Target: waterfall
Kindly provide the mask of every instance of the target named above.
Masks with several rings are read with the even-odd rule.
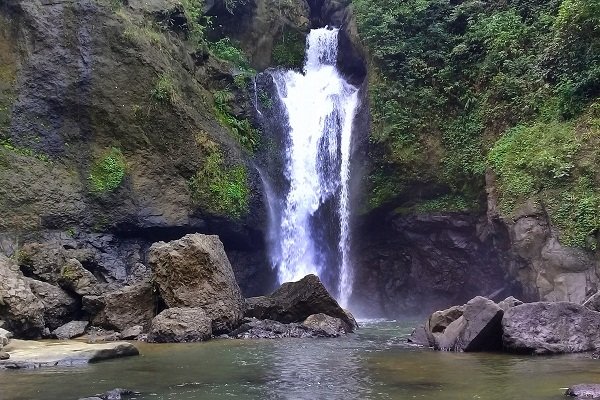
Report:
[[[308,36],[304,72],[282,71],[272,73],[277,92],[285,110],[287,120],[283,122],[288,132],[284,174],[290,189],[281,202],[282,208],[278,218],[276,241],[272,256],[281,283],[300,279],[308,274],[318,274],[329,289],[333,291],[342,305],[346,305],[352,289],[352,274],[349,256],[349,179],[352,126],[358,104],[358,89],[346,82],[336,68],[338,49],[338,29],[313,29]]]

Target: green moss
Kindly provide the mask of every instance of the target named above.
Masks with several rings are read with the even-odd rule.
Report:
[[[90,174],[88,178],[91,187],[91,191],[96,194],[103,194],[115,191],[123,182],[126,172],[126,165],[125,158],[120,149],[113,147],[104,154],[104,156],[96,160],[92,166]]]
[[[10,139],[0,139],[0,148],[22,156],[31,157],[35,158],[41,161],[48,162],[50,161],[49,157],[45,154],[37,152],[29,148],[14,145]]]
[[[276,65],[288,68],[301,68],[303,63],[305,50],[305,37],[301,32],[290,30],[285,30],[278,41],[274,44],[272,55],[273,63]]]
[[[190,180],[189,185],[192,194],[192,198],[196,203],[212,213],[222,215],[239,218],[248,212],[250,192],[248,184],[248,176],[246,167],[239,165],[231,166],[227,166],[224,161],[222,153],[217,149],[207,156],[201,168]]]

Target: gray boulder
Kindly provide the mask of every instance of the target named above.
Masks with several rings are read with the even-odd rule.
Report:
[[[494,302],[483,297],[478,296],[468,302],[465,306],[463,315],[459,318],[451,323],[441,334],[435,336],[435,345],[436,349],[442,350],[472,352],[487,351],[494,351],[502,349],[502,327],[501,323],[503,314],[503,310]]]
[[[212,335],[212,320],[202,308],[170,308],[162,312],[153,319],[147,339],[148,342],[163,343],[190,342],[199,342],[209,340]]]
[[[149,255],[149,264],[153,271],[154,279],[162,297],[168,307],[201,307],[212,321],[212,330],[216,333],[225,333],[231,331],[239,325],[243,316],[244,302],[240,289],[235,279],[233,270],[218,236],[212,236],[197,234],[193,234],[168,243],[160,242],[152,245]]]
[[[64,340],[74,338],[83,335],[89,323],[88,321],[72,321],[56,329],[51,334],[58,339]]]
[[[407,341],[410,343],[417,345],[429,347],[433,347],[435,343],[432,336],[429,332],[425,325],[421,325],[416,327],[408,338]]]
[[[0,351],[4,346],[8,345],[9,342],[12,337],[12,333],[11,332],[4,329],[0,328]]]
[[[36,338],[41,336],[44,329],[44,304],[35,295],[32,291],[30,286],[21,272],[18,265],[4,255],[0,254],[0,319],[4,321],[4,326],[10,330],[17,336],[28,338]]]
[[[142,326],[141,325],[137,325],[132,327],[131,327],[124,330],[123,331],[121,335],[121,339],[126,340],[131,340],[135,339],[142,334],[144,330]]]
[[[40,299],[44,307],[44,320],[47,328],[53,330],[70,321],[73,319],[79,308],[77,300],[60,288],[51,284],[33,279],[29,278],[25,278],[35,296]]]
[[[580,384],[569,387],[565,393],[566,396],[576,397],[580,399],[600,399],[600,384]]]
[[[600,349],[600,313],[577,304],[565,302],[539,302],[520,305],[507,310],[502,320],[503,334],[503,346],[507,351],[519,353],[548,354],[553,353],[571,353],[592,351]]]
[[[56,285],[62,282],[63,276],[63,269],[68,260],[75,259],[81,261],[89,261],[93,259],[93,254],[91,251],[82,249],[67,249],[59,242],[53,241],[42,243],[27,243],[19,250],[19,262],[23,269],[27,271],[29,275],[33,276],[37,279]]]
[[[246,300],[247,309],[245,315],[250,318],[274,320],[283,323],[302,322],[312,315],[321,313],[332,317],[341,319],[344,323],[346,332],[352,332],[357,328],[357,324],[352,315],[343,310],[336,301],[328,292],[316,275],[309,275],[299,281],[286,283],[269,296],[250,298]]]
[[[325,314],[320,313],[309,316],[302,324],[303,325],[322,337],[338,337],[347,333],[346,327],[347,325],[341,319],[329,316]]]
[[[462,316],[464,312],[465,306],[454,306],[448,309],[434,312],[429,318],[427,324],[427,329],[432,333],[440,333],[444,331],[451,323],[455,321]]]
[[[83,301],[83,308],[88,312],[93,315],[92,324],[98,326],[108,329],[114,329],[121,331],[133,326],[139,325],[148,327],[154,316],[155,300],[151,282],[142,282],[138,284],[130,286],[126,286],[118,290],[99,296],[84,296]]]

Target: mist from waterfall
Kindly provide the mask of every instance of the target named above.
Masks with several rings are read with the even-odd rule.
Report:
[[[346,82],[337,69],[338,43],[338,29],[321,28],[310,31],[307,40],[306,55],[303,73],[295,71],[280,71],[272,73],[278,96],[284,107],[287,120],[287,145],[285,157],[285,178],[289,183],[289,190],[281,202],[282,206],[274,226],[277,231],[270,236],[275,238],[271,254],[272,262],[277,270],[280,283],[298,280],[308,274],[315,274],[321,277],[330,290],[334,292],[342,305],[346,305],[352,290],[352,270],[349,258],[349,188],[352,126],[358,104],[358,89]]]

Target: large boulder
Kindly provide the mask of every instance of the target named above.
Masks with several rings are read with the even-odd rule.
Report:
[[[286,283],[269,296],[264,296],[247,299],[246,317],[253,318],[278,321],[283,323],[302,322],[312,315],[321,313],[342,320],[345,325],[346,332],[353,332],[357,326],[356,322],[352,316],[339,306],[337,302],[329,293],[316,275],[309,275],[299,281]]]
[[[434,334],[436,349],[444,350],[472,352],[485,351],[494,351],[502,349],[502,327],[501,323],[503,314],[503,310],[494,302],[486,298],[478,296],[468,302],[465,306],[463,315],[448,325],[448,327],[440,334]]]
[[[190,342],[197,342],[209,340],[212,334],[212,320],[202,308],[171,308],[163,311],[153,319],[147,340],[148,342],[163,343]]]
[[[231,331],[239,325],[243,317],[244,301],[222,243],[218,236],[212,236],[197,234],[193,234],[168,243],[159,242],[152,245],[149,255],[149,263],[153,271],[155,282],[159,289],[161,296],[168,307],[201,307],[212,321],[212,330],[216,333],[222,333]]]
[[[503,344],[505,349],[510,352],[543,354],[556,353],[570,353],[592,351],[600,349],[600,313],[577,304],[565,302],[538,302],[520,305],[507,310],[502,320],[503,334]]]
[[[454,306],[446,310],[436,311],[430,316],[426,325],[431,333],[439,333],[443,332],[450,324],[460,318],[464,313],[465,305],[461,306]]]
[[[89,323],[88,321],[72,321],[59,327],[52,332],[53,336],[59,339],[63,340],[75,338],[83,335]]]
[[[79,309],[79,302],[65,291],[58,287],[48,283],[29,278],[25,278],[35,296],[39,298],[43,304],[44,308],[44,319],[46,327],[53,330],[74,319],[75,316]]]
[[[30,286],[21,272],[18,265],[4,255],[0,254],[0,319],[4,321],[5,327],[12,331],[15,335],[27,338],[36,338],[41,336],[44,328],[44,305],[40,299],[38,299],[32,291]]]
[[[139,325],[148,327],[154,316],[155,300],[152,286],[150,282],[142,282],[138,284],[124,287],[118,290],[99,296],[84,296],[83,300],[84,304],[84,309],[93,315],[92,324],[98,326],[108,329],[115,329],[119,331],[123,331],[128,328]]]

